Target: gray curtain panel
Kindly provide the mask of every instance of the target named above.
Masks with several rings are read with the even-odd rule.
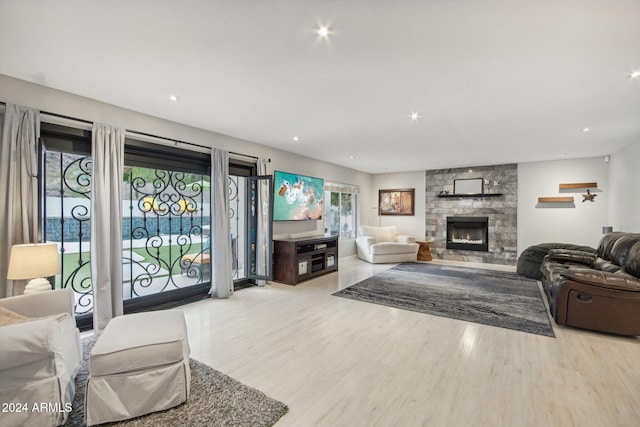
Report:
[[[228,189],[229,171],[229,152],[224,150],[213,148],[211,155],[211,183],[211,223],[212,243],[211,247],[212,253],[212,285],[209,293],[214,297],[221,298],[228,298],[233,292],[232,252],[231,241],[231,232],[229,214],[229,193]]]
[[[6,104],[1,126],[0,155],[0,194],[4,199],[0,206],[0,298],[21,294],[25,284],[6,280],[11,246],[15,244],[34,243],[40,241],[37,232],[37,211],[38,207],[37,198],[37,148],[40,131],[40,119],[38,110],[12,104]]]
[[[91,270],[94,304],[93,308],[94,330],[101,331],[112,317],[123,315],[122,271],[122,208],[124,157],[125,130],[102,124],[94,124],[92,131],[92,160],[93,164],[91,198]]]

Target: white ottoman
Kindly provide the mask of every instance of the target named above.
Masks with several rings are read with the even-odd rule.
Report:
[[[170,408],[184,402],[188,397],[190,389],[189,347],[184,313],[179,310],[167,310],[132,314],[113,318],[107,325],[91,351],[89,364],[90,376],[87,383],[85,399],[85,423],[90,425],[123,420]]]

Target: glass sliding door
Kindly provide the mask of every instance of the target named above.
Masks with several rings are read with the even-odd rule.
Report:
[[[237,159],[232,159],[229,166],[229,183],[231,230],[231,235],[233,252],[234,286],[236,290],[256,283],[256,280],[271,280],[271,272],[272,210],[271,206],[272,190],[272,176],[255,177],[256,163],[245,162]]]
[[[247,278],[254,280],[272,280],[272,249],[271,251],[273,237],[272,226],[272,194],[272,176],[253,176],[248,178],[248,190],[249,218],[247,231],[248,241],[248,254],[247,261],[248,269]]]
[[[246,213],[247,205],[246,201],[247,191],[247,176],[229,175],[230,220],[231,228],[232,258],[233,278],[235,282],[245,281],[247,278],[245,265],[246,249],[246,225],[247,217]]]
[[[125,166],[125,187],[123,234],[123,296],[125,300],[151,295],[210,282],[211,264],[209,245],[210,205],[210,177],[206,175],[159,169]]]
[[[208,153],[185,150],[180,148],[127,139],[125,143],[125,164],[123,180],[123,294],[125,313],[144,310],[164,305],[168,306],[177,305],[205,296],[210,288],[212,265],[210,246],[211,233],[210,188],[210,157]]]

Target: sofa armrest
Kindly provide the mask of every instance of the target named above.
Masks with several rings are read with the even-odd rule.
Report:
[[[406,235],[398,235],[396,238],[396,242],[398,243],[409,244],[414,243],[416,242],[415,237]]]
[[[27,317],[41,317],[65,313],[69,313],[73,318],[74,312],[74,301],[73,292],[70,288],[35,293],[0,299],[0,306],[1,306]]]
[[[587,266],[591,266],[596,259],[597,255],[593,253],[576,250],[560,249],[551,249],[548,254],[545,258],[545,261],[551,261],[567,263],[576,263],[581,264]]]
[[[376,243],[376,241],[374,237],[370,236],[358,236],[356,240],[356,245],[357,243],[358,248],[368,253],[371,246],[372,245]]]
[[[572,281],[609,289],[640,292],[640,279],[629,276],[624,276],[619,274],[591,269],[574,268],[570,268],[565,271],[560,272],[560,275]]]
[[[26,366],[32,364],[36,361],[52,357],[55,349],[54,347],[59,335],[59,331],[56,319],[51,317],[0,327],[0,345],[3,355],[0,359],[0,372],[4,372],[0,377],[5,377],[9,376],[8,371],[20,366]],[[0,379],[0,385],[4,383],[4,379]]]

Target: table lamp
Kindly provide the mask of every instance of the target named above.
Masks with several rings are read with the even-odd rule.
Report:
[[[12,246],[8,270],[7,279],[12,280],[26,280],[31,279],[26,286],[24,290],[24,294],[28,294],[52,289],[51,285],[46,278],[60,273],[60,264],[57,243],[37,243],[35,244],[21,244]]]

